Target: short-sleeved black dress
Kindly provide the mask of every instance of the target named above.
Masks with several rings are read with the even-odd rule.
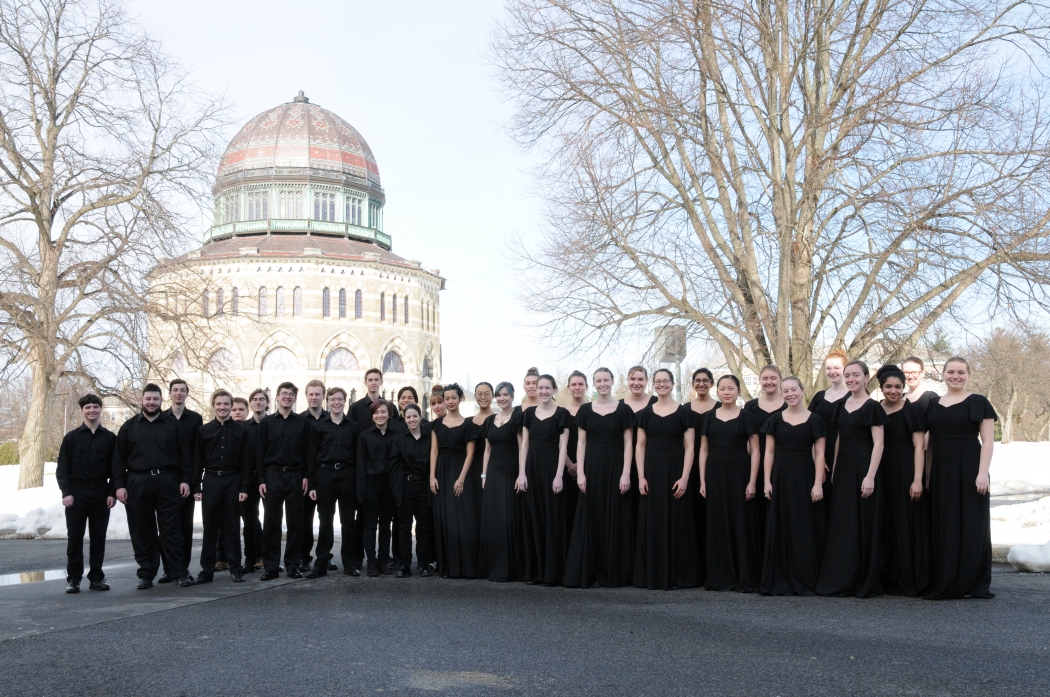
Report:
[[[466,454],[466,443],[473,438],[474,427],[467,418],[460,426],[446,427],[443,417],[433,422],[433,432],[436,436],[439,450],[435,475],[438,481],[438,493],[432,497],[434,520],[435,548],[440,575],[451,578],[477,578],[479,569],[480,521],[481,507],[480,466],[465,479],[463,493],[457,497],[454,492],[454,485],[462,470]]]
[[[683,497],[675,499],[672,488],[684,472],[684,437],[687,431],[695,428],[695,418],[691,409],[683,404],[666,417],[658,415],[651,404],[636,415],[637,430],[646,432],[644,475],[648,485],[648,495],[640,497],[635,558],[633,566],[633,585],[653,589],[692,588],[699,584],[698,556],[692,507],[694,494],[688,486]]]
[[[990,534],[990,494],[977,494],[976,483],[980,465],[981,443],[978,436],[981,423],[986,419],[997,419],[994,409],[984,396],[972,393],[961,402],[948,407],[942,406],[938,400],[931,401],[926,417],[931,455],[929,485],[931,524],[931,551],[930,584],[923,597],[931,599],[961,598],[968,596],[985,599],[995,597],[990,590],[992,554]]]
[[[524,570],[522,532],[522,496],[514,490],[519,471],[519,454],[518,437],[523,419],[522,411],[514,410],[508,422],[495,426],[496,414],[487,418],[481,430],[490,448],[490,456],[483,491],[480,536],[480,577],[499,582],[520,581]]]
[[[755,499],[747,500],[746,491],[751,475],[751,455],[749,451],[749,438],[758,433],[752,413],[744,410],[728,422],[718,418],[719,411],[710,411],[701,426],[700,435],[706,439],[708,451],[705,469],[707,516],[707,537],[706,544],[707,566],[706,589],[745,592],[757,592],[760,582],[763,550],[759,528],[759,505]]]
[[[765,434],[760,431],[773,414],[781,412],[787,408],[786,402],[779,408],[771,412],[764,410],[760,405],[759,400],[755,398],[745,403],[743,409],[751,414],[759,433],[760,451],[759,472],[757,482],[762,483],[758,485],[759,491],[755,500],[760,527],[760,550],[763,546],[761,539],[764,535],[765,523],[768,512],[768,502],[762,494],[761,489],[764,484],[765,452]]]
[[[634,449],[632,449],[632,459],[630,467],[631,479],[631,488],[628,493],[628,513],[631,524],[632,569],[633,567],[633,557],[636,546],[637,520],[640,498],[637,471],[637,464],[634,459]],[[637,416],[642,410],[634,411],[622,398],[620,402],[627,406],[633,415],[632,424],[632,443],[637,444]],[[647,406],[652,405],[658,399],[655,395],[651,395]]]
[[[914,479],[914,465],[915,449],[912,434],[925,432],[923,414],[917,405],[906,400],[901,409],[887,415],[888,420],[885,426],[885,447],[879,471],[879,486],[884,487],[883,538],[884,565],[882,579],[885,590],[888,594],[914,596],[921,595],[928,583],[929,556],[928,509],[929,496],[925,491],[918,501],[911,501],[910,488]]]
[[[823,489],[825,504],[825,514],[831,513],[829,503],[831,498],[833,487],[831,474],[838,431],[833,422],[834,415],[838,404],[848,398],[848,392],[837,400],[826,400],[826,390],[821,390],[815,394],[808,406],[809,411],[821,417],[827,428],[825,451],[826,474]]]
[[[869,398],[852,413],[846,409],[847,400],[839,401],[832,421],[838,430],[838,452],[832,474],[834,486],[828,517],[827,537],[817,587],[818,595],[841,597],[852,596],[864,598],[881,594],[883,486],[876,480],[874,494],[862,499],[861,485],[870,468],[874,444],[871,427],[885,425],[887,417],[880,404]]]
[[[522,579],[529,583],[561,584],[570,531],[565,509],[566,499],[564,489],[556,495],[551,487],[557,472],[561,434],[568,430],[571,416],[564,407],[556,407],[554,414],[544,419],[536,418],[536,407],[529,407],[523,411],[523,427],[528,429],[528,452],[526,462],[527,489],[524,494],[523,537],[525,567]],[[563,486],[566,479],[573,480],[563,475]]]
[[[811,495],[815,480],[814,446],[819,439],[826,438],[827,428],[822,418],[812,412],[806,421],[798,425],[788,424],[780,413],[770,418],[763,427],[764,432],[774,438],[774,461],[770,476],[772,488],[765,539],[765,548],[760,592],[767,595],[791,595],[812,596],[816,594],[816,586],[825,539],[825,525],[824,500],[813,503]]]
[[[629,407],[620,401],[613,412],[603,415],[595,413],[591,403],[582,405],[576,416],[577,427],[586,434],[586,449],[583,463],[587,492],[579,495],[566,564],[564,582],[566,586],[588,588],[595,584],[607,587],[622,587],[631,583],[632,542],[633,537],[628,494],[621,493],[619,486],[624,467],[624,432],[631,428],[635,415]]]

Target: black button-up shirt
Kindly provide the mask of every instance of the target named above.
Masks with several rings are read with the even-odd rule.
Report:
[[[328,413],[325,417],[315,422],[312,429],[311,445],[308,457],[309,480],[313,481],[320,466],[339,464],[355,466],[358,435],[360,429],[357,423],[346,414],[337,425]]]
[[[253,414],[243,423],[248,433],[248,439],[250,451],[251,464],[253,472],[256,470],[260,448],[259,443],[259,438],[261,421],[256,421]],[[257,484],[265,483],[261,477],[256,476]]]
[[[162,412],[151,422],[141,413],[137,414],[123,424],[118,432],[113,458],[112,482],[115,489],[127,488],[127,472],[145,472],[156,469],[179,472],[181,483],[189,484],[192,477],[192,457],[190,448],[178,426],[178,422],[170,413]]]
[[[265,470],[269,467],[287,467],[297,469],[303,469],[307,466],[308,446],[311,430],[310,421],[298,414],[291,412],[286,418],[278,411],[260,421],[256,460],[256,469],[261,481],[265,476]]]
[[[374,423],[370,428],[365,429],[358,437],[357,450],[357,462],[360,470],[366,475],[380,475],[389,473],[393,460],[393,444],[396,432],[389,427],[384,434]]]
[[[352,403],[349,410],[349,415],[359,426],[363,430],[369,429],[373,424],[372,416],[370,410],[373,400],[366,394],[363,398]]]
[[[192,451],[196,442],[197,434],[200,428],[203,424],[203,418],[201,414],[187,408],[184,409],[181,417],[176,417],[170,407],[163,411],[175,419],[184,441],[188,446],[190,450],[188,457],[192,457]]]
[[[299,414],[304,417],[305,417],[312,423],[318,422],[323,419],[328,415],[327,411],[322,409],[320,417],[314,417],[308,408]]]
[[[403,474],[425,477],[429,481],[431,447],[432,443],[431,434],[429,428],[421,422],[420,429],[421,437],[416,439],[406,427],[395,436],[395,455],[400,462]]]
[[[85,482],[96,483],[109,482],[112,475],[113,455],[117,438],[115,434],[99,424],[93,433],[85,423],[65,435],[61,444],[57,461],[56,478],[63,497],[72,495],[71,482]]]
[[[221,423],[215,419],[199,428],[194,453],[194,474],[191,486],[193,493],[200,493],[203,474],[209,472],[236,470],[241,473],[241,482],[240,491],[246,493],[251,469],[251,450],[249,440],[250,436],[245,424],[229,419]]]

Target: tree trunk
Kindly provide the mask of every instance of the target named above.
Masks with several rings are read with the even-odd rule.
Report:
[[[1015,404],[1017,397],[1017,393],[1016,389],[1011,389],[1011,397],[1008,404],[1006,413],[1002,424],[1001,433],[1001,443],[1007,443],[1012,442],[1013,421]]]
[[[19,441],[19,450],[20,468],[18,489],[43,487],[44,464],[47,445],[48,425],[52,410],[58,373],[48,355],[46,347],[35,347],[33,353],[30,403],[28,407],[26,424],[22,436]]]

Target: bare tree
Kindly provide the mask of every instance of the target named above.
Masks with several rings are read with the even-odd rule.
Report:
[[[1001,441],[1007,443],[1015,439],[1014,428],[1019,425],[1027,441],[1042,440],[1050,422],[1050,336],[1044,330],[1019,328],[998,328],[972,349],[973,389],[986,395],[1000,417]]]
[[[493,48],[501,79],[518,108],[513,132],[522,143],[550,155],[538,177],[548,204],[546,232],[538,246],[523,247],[524,268],[540,293],[531,303],[548,315],[551,333],[577,349],[589,341],[599,345],[668,324],[685,324],[693,335],[716,342],[733,374],[774,362],[812,384],[815,352],[833,346],[890,362],[937,323],[984,317],[995,307],[1019,313],[1046,307],[1050,272],[1050,111],[1046,107],[1047,7],[1023,0],[813,1],[717,0],[508,0],[508,18],[497,32]]]
[[[148,294],[146,275],[162,259],[177,256],[188,242],[184,232],[197,200],[207,200],[208,183],[224,113],[221,103],[193,89],[184,73],[130,21],[119,2],[108,0],[0,0],[0,344],[12,368],[28,368],[31,386],[25,426],[20,442],[20,488],[41,486],[48,427],[59,379],[66,375],[117,393],[130,377],[142,375],[147,361],[147,316],[152,313],[178,314]],[[188,309],[184,299],[173,306]]]

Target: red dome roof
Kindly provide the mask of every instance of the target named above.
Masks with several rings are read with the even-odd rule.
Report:
[[[365,179],[376,187],[380,186],[379,171],[371,149],[357,130],[336,114],[312,103],[300,92],[293,102],[286,103],[257,115],[245,124],[229,144],[221,160],[218,175],[220,181],[228,176],[246,171],[273,168],[299,168],[337,171]]]

